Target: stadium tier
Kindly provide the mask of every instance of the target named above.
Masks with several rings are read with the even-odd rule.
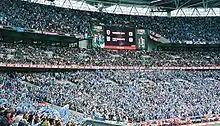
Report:
[[[70,9],[58,8],[59,7],[31,3],[18,0],[1,0],[1,6],[0,11],[1,17],[0,24],[10,26],[12,26],[30,29],[34,29],[40,31],[46,31],[62,33],[76,34],[87,35],[91,35],[92,30],[92,26],[102,24],[109,26],[126,26],[140,28],[145,28],[153,31],[159,34],[168,39],[173,43],[178,43],[182,41],[192,41],[192,43],[205,43],[203,42],[219,43],[220,35],[219,31],[220,25],[219,27],[220,17],[158,17],[154,16],[150,17],[144,16],[139,16],[119,15],[103,13],[93,12],[79,11]]]
[[[220,50],[204,49],[197,51],[193,50],[189,51],[180,50],[176,51],[161,51],[151,52],[143,51],[121,50],[114,50],[92,49],[82,49],[66,47],[41,46],[24,44],[20,43],[5,43],[1,42],[0,45],[0,63],[22,64],[45,65],[69,65],[92,66],[128,66],[139,67],[144,66],[148,68],[151,67],[212,67],[219,66],[220,62]]]
[[[220,74],[218,70],[202,71],[182,71],[178,70],[156,71],[146,71],[124,70],[120,70],[116,71],[112,70],[94,71],[85,71],[70,72],[62,72],[52,73],[48,72],[40,73],[1,73],[1,80],[4,84],[1,88],[1,97],[8,100],[8,103],[13,103],[19,106],[17,109],[25,112],[31,112],[37,114],[41,114],[36,112],[37,107],[37,103],[45,102],[59,106],[65,106],[67,103],[71,109],[84,115],[84,116],[77,114],[73,118],[76,124],[78,119],[94,116],[94,118],[102,121],[107,120],[122,122],[126,122],[129,121],[138,123],[148,121],[153,121],[161,119],[169,119],[171,118],[185,120],[187,116],[192,118],[191,119],[200,118],[207,114],[215,119],[215,115],[220,113],[219,98],[219,82]],[[28,105],[24,105],[24,103],[28,103]],[[22,104],[25,108],[22,108]],[[72,117],[70,115],[68,119]]]

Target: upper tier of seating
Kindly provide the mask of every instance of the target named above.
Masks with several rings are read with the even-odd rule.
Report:
[[[105,25],[128,26],[138,28],[145,28],[153,31],[160,34],[174,43],[177,43],[181,41],[192,41],[196,43],[204,43],[204,41],[207,41],[215,43],[219,43],[220,37],[220,31],[219,33],[220,25],[220,17],[153,17],[141,16],[121,15],[102,13],[81,11],[69,9],[61,8],[39,4],[31,3],[18,0],[0,0],[0,15],[1,17],[0,24],[13,26],[39,30],[42,31],[61,32],[73,34],[79,34],[83,35],[87,34],[91,34],[93,24],[96,25],[101,23]]]

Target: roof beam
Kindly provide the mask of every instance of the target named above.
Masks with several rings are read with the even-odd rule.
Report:
[[[103,3],[116,5],[117,4],[122,4],[127,5],[125,4],[130,5],[150,5],[150,3],[151,2],[147,1],[142,0],[144,1],[136,0],[94,0],[96,1],[92,0],[84,0],[87,2],[97,2],[95,3],[102,2]]]
[[[187,6],[186,7],[190,8],[188,7],[193,7],[197,6],[202,5],[204,4],[204,0],[201,1],[194,4],[191,4]],[[211,2],[215,2],[217,0],[206,0],[205,3],[207,4]]]
[[[220,1],[216,1],[217,2],[210,3],[212,4],[208,6],[215,7],[219,7],[220,5]]]
[[[64,0],[62,6],[63,7],[66,2],[66,0]]]
[[[165,2],[166,1],[161,1],[160,3],[160,1],[152,4],[152,5],[157,6],[167,4],[173,3],[173,1],[172,0],[168,0]]]
[[[195,12],[195,15],[199,16],[200,14],[200,13],[197,8],[194,8],[191,14],[192,15],[194,15]]]
[[[179,6],[179,0],[174,0],[175,6],[177,9]]]
[[[209,8],[207,15],[210,15],[211,10],[214,14],[216,17],[216,14],[214,10],[212,9],[214,8]]]
[[[139,13],[136,7],[134,7],[138,15],[139,15]]]
[[[124,13],[120,6],[119,4],[119,8],[122,14],[123,13]]]
[[[81,9],[85,1],[83,0],[80,6]]]
[[[131,9],[129,13],[130,15],[134,7],[134,4],[131,8]]]
[[[72,9],[73,9],[73,6],[71,1],[69,0],[68,0],[70,4]]]
[[[202,0],[203,6],[206,10],[207,7],[207,1],[206,0]]]
[[[114,14],[117,8],[118,4],[116,4],[115,8],[114,8],[113,12]]]
[[[192,1],[193,0],[187,0],[186,2],[179,6],[179,8],[182,8],[183,7]]]

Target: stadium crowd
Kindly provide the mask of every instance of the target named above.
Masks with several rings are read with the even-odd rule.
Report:
[[[0,126],[65,126],[74,126],[77,124],[82,123],[79,121],[83,121],[83,116],[81,115],[75,115],[69,114],[70,112],[68,109],[64,111],[60,112],[63,108],[54,107],[45,102],[45,98],[38,87],[28,84],[15,75],[11,74],[1,73],[0,78],[2,82],[0,85]],[[69,113],[66,115],[61,113],[64,112]]]
[[[175,51],[160,51],[152,52],[142,51],[120,50],[95,50],[83,49],[64,47],[42,46],[32,45],[17,43],[0,43],[0,63],[14,63],[29,64],[52,65],[78,65],[91,66],[89,65],[98,66],[143,66],[150,67],[173,66],[179,66],[183,67],[192,66],[218,66],[220,63],[220,54],[219,50],[206,50],[194,51],[196,50],[188,51],[181,50]]]
[[[4,72],[0,72],[0,126],[26,126],[30,125],[41,126],[48,126],[52,125],[59,126],[65,125],[70,126],[81,124],[85,118],[90,117],[101,120],[111,120],[119,122],[138,122],[152,120],[175,118],[185,119],[187,117],[202,117],[206,114],[213,115],[220,115],[220,70],[194,71],[170,70],[163,71],[117,70],[98,70],[94,71],[78,70],[69,72],[33,72],[29,73],[21,72],[8,73]],[[220,35],[219,31],[220,25],[220,17],[170,17],[154,17],[123,15],[119,15],[75,10],[37,4],[26,2],[19,0],[0,0],[0,25],[19,27],[41,31],[45,31],[74,34],[91,35],[92,27],[94,25],[102,24],[112,26],[126,26],[140,28],[146,28],[160,34],[172,42],[187,41],[193,41],[193,43],[208,42],[219,43]],[[216,66],[220,65],[220,50],[214,50],[186,51],[182,50],[174,51],[157,51],[153,52],[124,50],[104,50],[98,49],[88,50],[65,47],[41,46],[18,43],[7,43],[0,41],[0,63],[55,65],[114,66],[135,66],[158,67],[178,66],[182,67]],[[53,106],[61,106],[60,110],[42,106],[41,103],[47,103]],[[67,113],[71,110],[62,107],[67,106],[77,113],[69,115],[63,114],[63,112]]]
[[[153,31],[160,34],[172,42],[176,42],[191,41],[194,43],[205,43],[203,42],[212,43],[219,43],[220,35],[219,31],[220,25],[219,23],[220,19],[219,17],[155,17],[123,15],[109,14],[106,13],[90,12],[68,9],[45,5],[26,2],[19,0],[1,0],[0,5],[0,13],[1,17],[0,24],[11,26],[37,30],[42,31],[58,32],[65,33],[86,35],[91,35],[92,26],[97,25],[101,23],[105,25],[114,26],[126,26],[140,28],[145,28]]]
[[[110,70],[96,71],[81,71],[65,72],[21,73],[1,73],[1,80],[3,83],[1,94],[3,98],[8,99],[8,103],[16,103],[13,105],[19,105],[20,102],[37,103],[44,101],[59,106],[69,105],[72,110],[82,113],[87,116],[93,116],[103,120],[111,120],[123,122],[127,122],[129,120],[133,122],[137,122],[149,120],[153,120],[175,118],[179,118],[183,119],[188,116],[193,117],[202,117],[206,114],[214,115],[220,113],[220,99],[219,95],[220,85],[220,71],[216,70],[204,71],[183,71],[179,70],[155,71],[116,70],[118,71]],[[30,114],[30,110],[35,110],[33,109],[28,109]],[[5,91],[9,91],[6,94]]]

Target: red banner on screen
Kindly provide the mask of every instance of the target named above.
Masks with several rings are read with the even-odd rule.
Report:
[[[136,50],[136,46],[134,45],[130,46],[106,46],[103,48],[108,49],[114,49],[121,50],[119,49],[124,50]]]

